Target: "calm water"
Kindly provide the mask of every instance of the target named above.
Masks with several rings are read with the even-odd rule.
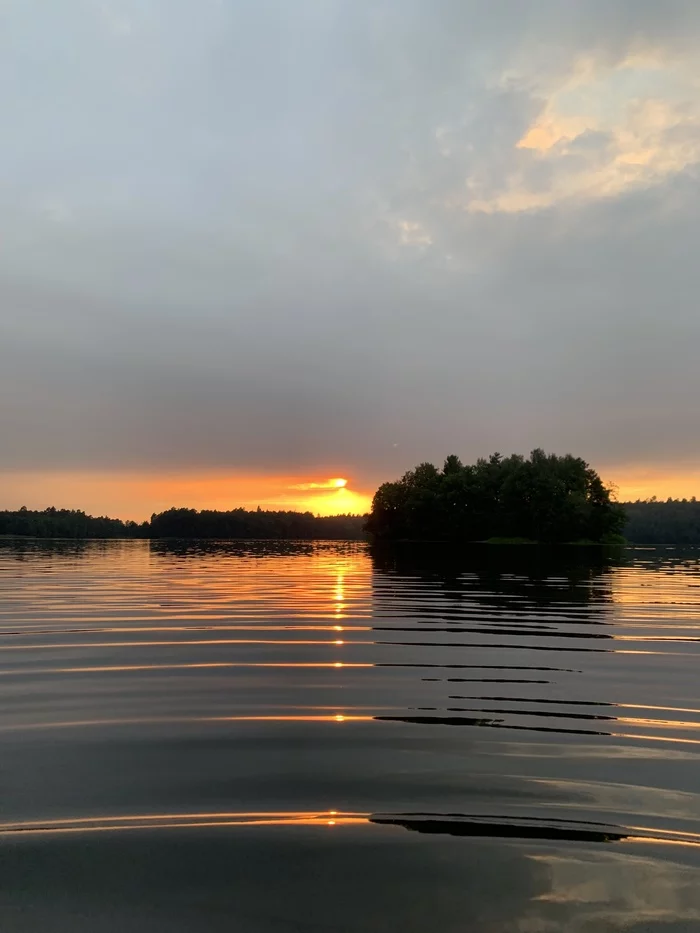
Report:
[[[361,931],[647,933],[700,931],[700,555],[663,550],[631,550],[608,560],[585,548],[555,555],[524,549],[484,548],[464,554],[373,554],[362,544],[100,542],[83,545],[2,542],[0,546],[0,922],[1,931]]]

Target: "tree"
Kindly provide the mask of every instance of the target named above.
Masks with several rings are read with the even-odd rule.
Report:
[[[586,540],[599,541],[620,533],[626,517],[598,475],[584,460],[569,455],[559,456],[535,449],[527,460],[519,455],[504,457],[498,453],[465,467],[456,455],[447,456],[442,471],[424,462],[396,482],[384,483],[376,492],[366,528],[375,538],[429,540],[481,540],[493,537],[521,538],[549,542]]]
[[[700,544],[700,504],[694,496],[688,500],[668,499],[664,501],[658,501],[655,496],[649,499],[625,503],[624,508],[629,521],[624,533],[633,543],[654,545],[659,544],[694,545]]]

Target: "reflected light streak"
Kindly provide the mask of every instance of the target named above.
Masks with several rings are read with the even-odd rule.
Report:
[[[696,739],[680,737],[663,736],[648,734],[641,734],[614,732],[609,732],[611,736],[641,741],[647,741],[696,745],[700,745],[700,739]]]
[[[620,717],[616,717],[617,722],[630,725],[641,725],[653,728],[670,728],[691,730],[700,728],[700,722],[671,720],[664,720],[648,718]]]
[[[139,814],[0,822],[0,836],[23,834],[64,834],[150,830],[247,827],[312,826],[363,825],[368,827],[372,825],[372,814],[367,812],[309,811],[214,811],[216,812]],[[633,826],[621,827],[618,845],[624,843],[700,847],[700,835],[690,832]]]
[[[259,826],[310,826],[363,824],[369,822],[370,813],[339,813],[335,811],[225,812],[158,814],[139,814],[120,816],[81,817],[70,819],[56,819],[0,823],[0,836],[21,833],[44,834],[52,833],[109,832],[140,829],[171,829],[211,827]]]
[[[343,617],[345,605],[344,574],[339,572],[337,575],[334,596],[334,611],[337,618]]]
[[[612,649],[615,654],[624,655],[646,655],[651,656],[656,655],[659,653],[651,650],[621,649],[614,648],[616,649]],[[664,652],[664,656],[681,655],[681,652]],[[612,636],[614,640],[616,636]]]
[[[277,714],[275,715],[240,715],[165,717],[80,720],[0,725],[0,733],[12,733],[26,731],[37,731],[57,729],[96,728],[130,726],[244,723],[251,722],[327,723],[332,724],[338,722],[337,715],[307,714]],[[376,722],[375,715],[349,714],[342,717],[342,722]]]
[[[680,642],[684,643],[691,642],[700,642],[700,637],[669,635],[640,635],[620,635],[616,634],[612,636],[615,641],[650,642]]]
[[[339,640],[279,639],[201,639],[197,640],[141,641],[109,642],[71,643],[17,645],[0,645],[0,651],[20,651],[43,650],[111,648],[179,646],[222,645],[277,645],[292,646],[296,645],[305,646],[344,645],[345,641]],[[374,642],[364,640],[354,642],[354,644],[374,644]]]
[[[623,841],[628,843],[654,845],[663,845],[681,847],[696,847],[700,846],[700,838],[694,841],[682,839],[668,838],[659,838],[655,836],[629,836]]]
[[[94,628],[62,629],[49,628],[35,629],[25,629],[9,631],[0,631],[0,637],[23,636],[54,634],[119,634],[204,631],[255,631],[274,632],[297,631],[324,631],[332,632],[343,631],[345,627],[338,625],[242,625],[235,624],[231,625],[171,626],[158,625],[154,626],[121,626]],[[350,627],[353,631],[372,631],[372,626],[354,625]]]
[[[692,708],[661,706],[635,704],[615,703],[615,707],[621,709],[639,709],[660,711],[677,712],[696,714],[700,715],[700,709]]]
[[[184,664],[163,665],[151,664],[78,667],[5,670],[0,670],[0,677],[53,674],[128,672],[167,670],[247,668],[370,668],[375,666],[371,663],[355,662],[195,662]]]
[[[655,573],[646,568],[626,567],[611,576],[611,586],[613,599],[620,609],[635,609],[645,617],[657,624],[659,612],[673,612],[674,616],[690,613],[694,619],[700,606],[700,600],[692,587],[697,581],[693,573],[675,567],[673,575]],[[636,615],[629,620],[634,624],[640,622]]]

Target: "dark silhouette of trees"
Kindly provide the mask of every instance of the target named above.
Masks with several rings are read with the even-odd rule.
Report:
[[[376,539],[474,541],[496,538],[554,542],[611,540],[621,532],[625,522],[624,510],[615,503],[597,473],[582,459],[571,456],[548,455],[538,448],[526,459],[519,455],[504,457],[497,453],[466,467],[454,454],[448,457],[441,471],[429,463],[421,464],[397,481],[383,484],[376,493],[366,528]]]
[[[406,540],[475,542],[492,538],[523,539],[554,543],[565,541],[611,541],[622,532],[632,544],[700,545],[700,501],[693,499],[641,500],[617,505],[595,471],[579,458],[550,456],[536,449],[528,459],[515,455],[505,458],[498,454],[467,467],[454,454],[447,458],[442,470],[424,462],[396,482],[385,483],[376,491],[370,516],[349,515],[318,517],[309,512],[248,510],[216,511],[174,508],[152,516],[149,524],[88,515],[80,510],[59,509],[0,511],[0,536],[77,539],[116,538],[194,538],[205,539],[358,540],[369,530],[375,540]]]
[[[226,511],[197,510],[184,508],[173,508],[150,517],[150,538],[267,539],[357,539],[362,537],[365,518],[361,516],[345,515],[323,517],[315,516],[310,512],[247,510],[242,508]]]
[[[148,537],[148,524],[109,518],[103,516],[93,517],[79,510],[58,509],[50,507],[42,511],[32,511],[24,507],[16,511],[0,511],[0,535],[24,536],[46,538],[113,538]]]
[[[690,499],[669,499],[659,502],[655,498],[624,503],[624,507],[628,521],[625,534],[629,541],[638,544],[700,545],[700,503],[694,497]]]
[[[0,511],[0,536],[16,536],[46,538],[162,538],[302,539],[349,540],[364,538],[363,527],[366,517],[351,515],[320,517],[309,512],[246,510],[239,508],[226,512],[175,508],[153,515],[150,522],[139,523],[104,517],[93,517],[81,511],[51,508],[40,511],[30,511],[24,507],[16,511]]]

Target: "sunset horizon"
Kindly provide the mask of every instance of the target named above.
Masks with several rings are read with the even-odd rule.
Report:
[[[200,473],[87,473],[72,471],[48,474],[42,472],[0,475],[3,493],[0,509],[44,509],[49,507],[79,509],[94,515],[106,515],[128,521],[147,521],[152,514],[174,507],[227,511],[235,508],[310,512],[315,515],[365,514],[370,511],[373,494],[382,482],[395,480],[416,464],[406,464],[405,468],[372,482],[352,479],[352,471],[334,470],[324,474],[274,475],[239,474],[223,471],[208,471]],[[679,471],[677,467],[639,464],[629,468],[612,467],[598,470],[604,482],[612,488],[616,499],[621,502],[655,497],[660,500],[700,497],[700,469]]]
[[[699,68],[690,38],[700,31],[700,14],[685,6],[676,19],[626,2],[594,11],[575,4],[515,5],[505,20],[494,4],[388,4],[381,15],[366,5],[292,8],[203,0],[194,28],[186,6],[164,3],[67,3],[64,13],[11,1],[6,12],[7,35],[34,37],[42,49],[42,70],[20,54],[7,61],[29,105],[9,108],[13,131],[1,156],[5,223],[0,261],[0,507],[61,505],[139,518],[176,503],[201,508],[367,509],[375,488],[426,460],[438,463],[452,450],[468,463],[495,450],[527,452],[534,447],[584,457],[624,499],[695,495],[700,489],[697,394],[700,317],[695,310],[699,268],[688,251],[700,219],[695,192],[700,155]],[[309,486],[347,477],[343,493]]]

